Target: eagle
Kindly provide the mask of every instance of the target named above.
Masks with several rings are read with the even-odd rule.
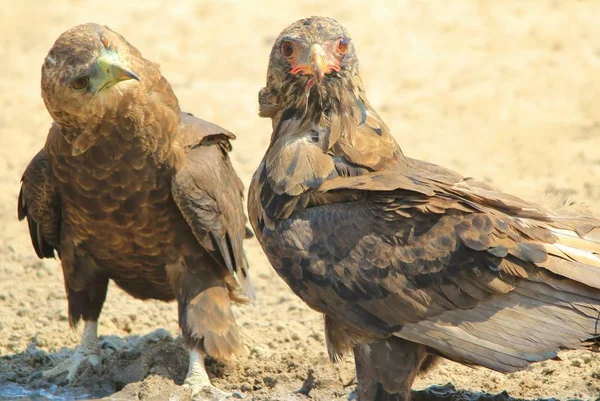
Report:
[[[81,342],[71,357],[49,370],[39,373],[38,377],[51,379],[66,374],[69,382],[74,380],[82,363],[98,364],[100,360],[97,324],[106,296],[109,279],[133,297],[140,299],[177,300],[179,325],[190,355],[189,370],[183,386],[193,395],[203,391],[222,398],[227,394],[211,386],[204,362],[205,354],[227,363],[244,349],[231,307],[233,303],[247,303],[255,299],[242,242],[248,234],[243,206],[243,186],[228,157],[234,135],[225,129],[181,111],[170,84],[160,73],[158,64],[148,60],[121,35],[105,26],[90,23],[76,26],[61,34],[50,50],[42,66],[42,97],[53,122],[43,148],[33,158],[23,174],[18,203],[18,218],[27,220],[34,250],[39,258],[60,257],[67,297],[69,322],[74,328],[82,318],[85,325]]]
[[[441,357],[469,365],[478,365],[501,372],[517,372],[532,363],[556,357],[561,348],[592,348],[591,340],[600,335],[600,221],[579,204],[563,200],[553,207],[530,202],[497,190],[482,181],[462,176],[444,167],[405,156],[386,125],[368,101],[361,78],[355,47],[347,30],[332,18],[312,17],[299,20],[283,30],[273,45],[269,61],[266,86],[259,91],[259,116],[272,119],[273,129],[269,146],[251,181],[248,198],[249,219],[256,235],[274,270],[309,307],[323,314],[327,350],[332,361],[351,351],[354,356],[358,383],[357,392],[360,401],[409,400],[413,379]]]

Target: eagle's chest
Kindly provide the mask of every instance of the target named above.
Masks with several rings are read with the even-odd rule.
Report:
[[[74,157],[70,155],[59,155],[54,158],[52,166],[63,206],[62,224],[65,231],[78,242],[94,252],[94,256],[99,259],[126,259],[143,257],[165,259],[176,258],[178,243],[175,235],[185,224],[181,215],[171,196],[171,178],[174,172],[170,167],[157,163],[153,157],[142,149],[106,147],[94,147],[82,155]]]

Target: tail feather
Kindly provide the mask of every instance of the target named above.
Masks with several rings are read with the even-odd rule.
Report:
[[[449,359],[477,364],[502,372],[513,372],[524,368],[531,363],[555,357],[561,348],[583,348],[589,345],[586,341],[600,335],[600,293],[579,283],[547,275],[538,277],[539,281],[521,280],[511,293],[491,297],[470,310],[457,310],[449,311],[429,320],[405,325],[396,335],[402,338],[432,347]]]
[[[546,262],[539,264],[544,268],[556,274],[584,284],[600,290],[600,241],[591,236],[580,236],[576,231],[559,228],[551,227],[549,229],[556,239],[556,242],[544,244],[544,247],[549,256]]]
[[[582,250],[596,254],[600,254],[600,238],[595,238],[592,236],[584,235],[586,236],[580,236],[580,234],[574,231],[556,228],[553,228],[549,230],[556,236],[558,240],[557,242],[563,245]]]

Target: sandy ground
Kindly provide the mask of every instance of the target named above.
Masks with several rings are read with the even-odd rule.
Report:
[[[228,128],[238,135],[232,156],[236,169],[247,184],[262,156],[270,134],[270,122],[257,117],[257,92],[264,84],[268,56],[274,39],[283,27],[302,17],[315,14],[333,16],[347,26],[358,49],[363,77],[372,104],[377,108],[408,155],[442,164],[526,198],[538,198],[546,191],[564,191],[598,209],[600,197],[600,1],[378,1],[243,2],[74,1],[0,1],[0,236],[0,392],[25,383],[28,375],[67,356],[77,345],[81,330],[71,331],[68,326],[62,276],[57,260],[38,261],[33,251],[25,224],[16,220],[16,202],[21,172],[44,142],[50,122],[39,93],[40,67],[49,48],[61,32],[78,23],[97,21],[119,31],[148,58],[160,62],[184,109]],[[258,297],[257,306],[235,309],[249,354],[230,367],[209,364],[217,387],[245,393],[248,400],[305,400],[305,396],[293,394],[312,368],[317,384],[311,395],[314,400],[346,400],[353,390],[353,363],[350,358],[336,365],[328,364],[320,316],[306,308],[273,272],[254,239],[246,244]],[[80,384],[87,391],[120,392],[121,399],[146,399],[183,380],[188,360],[178,334],[175,304],[136,301],[111,284],[98,331],[122,347],[118,352],[106,351],[106,361],[97,372],[90,372]],[[600,393],[600,357],[586,352],[565,352],[561,361],[544,362],[518,374],[504,375],[445,362],[416,382],[416,388],[451,382],[458,388],[496,393],[506,390],[514,397],[535,398],[542,397],[596,399]]]

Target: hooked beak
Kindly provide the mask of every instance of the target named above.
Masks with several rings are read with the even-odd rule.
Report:
[[[122,81],[133,79],[140,81],[140,78],[134,73],[126,68],[122,65],[116,52],[112,51],[105,51],[97,60],[92,69],[90,76],[91,90],[95,95],[105,89],[109,88]]]
[[[291,73],[311,76],[306,85],[306,90],[309,91],[315,83],[320,84],[324,80],[326,75],[330,72],[339,72],[341,69],[339,62],[335,57],[330,54],[328,54],[323,46],[319,44],[314,44],[311,47],[306,60],[302,63],[293,66]]]
[[[326,55],[323,47],[315,43],[311,48],[310,53],[310,67],[312,74],[318,82],[322,81],[325,75],[328,71],[328,64],[326,60]]]

